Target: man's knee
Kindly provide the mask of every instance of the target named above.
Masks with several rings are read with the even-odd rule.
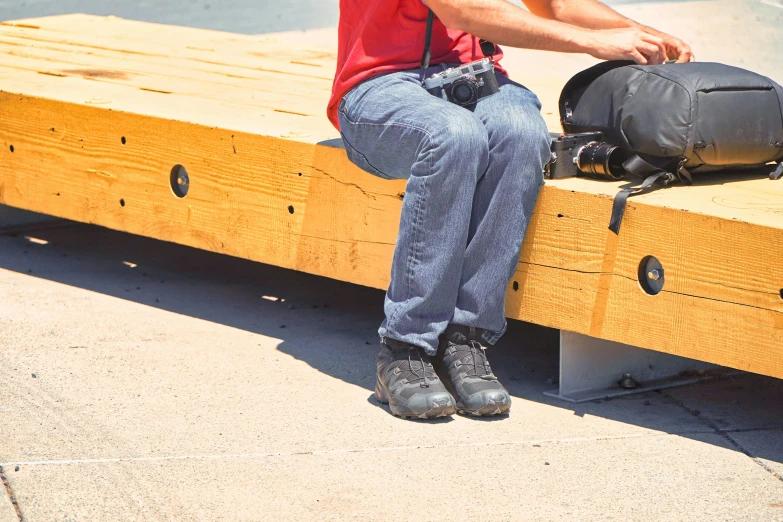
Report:
[[[440,154],[463,158],[462,164],[478,162],[479,166],[485,167],[489,157],[489,140],[486,128],[474,114],[464,109],[455,107],[456,110],[449,111],[440,118],[433,122],[431,138],[434,146],[438,149]]]
[[[507,149],[508,153],[524,155],[528,159],[534,159],[543,166],[550,158],[551,138],[546,124],[539,111],[527,108],[512,109],[488,123],[489,146],[493,150],[500,150]],[[539,154],[531,155],[534,151]]]

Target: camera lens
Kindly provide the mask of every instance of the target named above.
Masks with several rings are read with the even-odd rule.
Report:
[[[622,178],[624,174],[623,164],[629,157],[629,153],[618,147],[607,143],[591,142],[579,150],[577,157],[577,166],[580,172],[588,176],[600,179],[613,180],[617,180]]]
[[[454,82],[451,87],[451,97],[454,103],[464,106],[476,103],[478,99],[478,87],[473,79],[474,78],[461,78]]]

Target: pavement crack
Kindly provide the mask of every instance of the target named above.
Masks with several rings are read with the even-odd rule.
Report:
[[[24,522],[24,518],[17,500],[15,496],[11,485],[5,474],[4,469],[1,465],[0,468],[0,478],[5,487],[8,496],[12,504],[18,518],[19,522]]]
[[[664,391],[658,392],[667,398],[690,414],[695,416],[703,424],[729,443],[734,448],[748,457],[760,467],[783,483],[783,475],[775,471],[759,458],[755,456],[738,441],[729,434],[734,433],[738,433],[748,431],[757,431],[753,429],[741,430],[743,429],[729,430],[723,430],[710,420],[699,415],[697,411],[690,408],[681,401]]]

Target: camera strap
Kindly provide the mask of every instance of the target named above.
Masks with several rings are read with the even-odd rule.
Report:
[[[430,9],[428,9],[428,14],[426,24],[425,40],[424,45],[424,49],[422,59],[421,66],[424,71],[429,67],[431,58],[431,43],[434,20],[434,12]]]
[[[426,23],[426,27],[424,49],[421,62],[422,74],[422,82],[423,84],[426,74],[426,69],[430,66],[431,56],[431,44],[434,21],[434,13],[432,9],[428,9],[428,14]],[[481,50],[485,57],[491,58],[496,54],[497,50],[494,43],[480,38],[479,42]]]

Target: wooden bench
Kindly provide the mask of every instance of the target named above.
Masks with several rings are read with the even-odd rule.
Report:
[[[82,15],[71,15],[2,23],[0,37],[0,203],[21,208],[382,289],[387,286],[405,184],[374,178],[351,165],[324,113],[335,65],[335,47],[300,37],[240,35]],[[572,179],[547,182],[542,191],[516,272],[508,288],[507,316],[602,339],[783,378],[783,184],[736,174],[708,178],[691,187],[673,187],[631,199],[620,236],[607,231],[612,199],[619,184]],[[556,98],[565,79],[592,60],[541,54],[509,53],[505,65],[542,98],[549,127],[557,131]],[[639,286],[640,261],[652,254],[665,268],[665,288],[651,297]],[[180,198],[182,172],[176,166],[184,166],[189,182],[187,194]]]

